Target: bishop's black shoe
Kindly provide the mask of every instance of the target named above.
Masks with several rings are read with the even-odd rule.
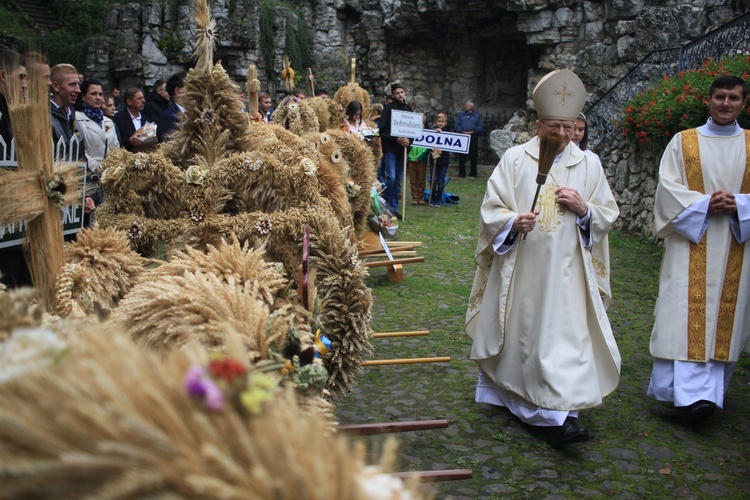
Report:
[[[561,426],[552,426],[548,427],[536,426],[535,429],[540,435],[552,445],[560,445],[578,442],[587,442],[589,439],[589,431],[581,427],[576,423],[576,419],[568,416]]]

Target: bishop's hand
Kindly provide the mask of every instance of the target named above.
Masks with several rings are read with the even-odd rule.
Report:
[[[512,231],[523,234],[526,234],[532,231],[534,228],[537,216],[539,213],[539,211],[528,211],[522,213],[517,216],[512,226]]]

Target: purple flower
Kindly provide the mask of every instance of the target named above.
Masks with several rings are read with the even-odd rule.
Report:
[[[203,402],[206,408],[211,410],[218,411],[222,409],[224,404],[224,398],[222,393],[218,386],[212,379],[206,378],[208,379],[204,379],[204,386],[205,394]]]
[[[217,384],[207,375],[206,370],[202,367],[197,365],[193,365],[186,374],[185,381],[185,386],[186,390],[190,396],[203,398],[203,404],[208,410],[218,411],[224,408],[224,396]]]
[[[186,375],[185,382],[186,389],[189,395],[196,397],[203,397],[206,391],[202,380],[205,373],[205,371],[203,367],[197,365],[193,365]]]

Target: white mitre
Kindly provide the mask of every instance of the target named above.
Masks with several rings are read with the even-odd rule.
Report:
[[[540,119],[575,121],[584,107],[586,99],[586,90],[579,77],[570,70],[564,69],[554,71],[544,76],[537,84],[532,93],[532,98],[538,115]]]

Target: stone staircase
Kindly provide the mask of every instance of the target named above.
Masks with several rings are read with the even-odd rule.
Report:
[[[5,0],[5,3],[19,11],[31,25],[32,27],[41,32],[49,32],[54,30],[60,26],[60,25],[55,15],[45,3],[40,0]]]

